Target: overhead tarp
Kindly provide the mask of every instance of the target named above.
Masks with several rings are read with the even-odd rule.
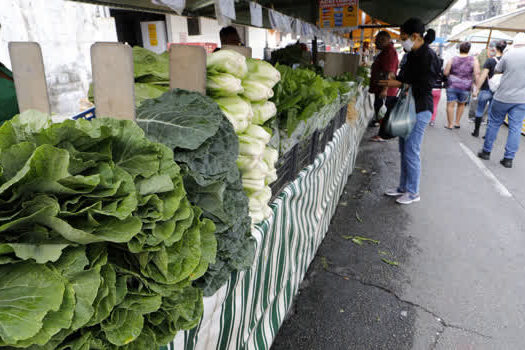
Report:
[[[435,19],[452,6],[457,0],[370,0],[360,0],[359,4],[361,9],[374,18],[379,19],[390,24],[399,25],[403,23],[408,19],[412,17],[417,17],[424,21],[422,22],[429,23]]]
[[[508,35],[513,36],[519,31],[525,32],[525,9],[519,9],[519,10],[506,14],[498,16],[479,22],[470,24],[464,29],[450,37],[449,40],[463,40],[470,37],[483,30],[494,30],[491,37],[496,38],[494,31],[495,30],[502,32],[507,32]]]
[[[431,22],[451,6],[456,0],[373,0],[360,0],[360,8],[374,18],[395,25],[401,24],[410,17],[419,17],[426,23]],[[266,8],[270,8],[287,15],[314,24],[318,22],[318,0],[261,0],[257,2]],[[106,6],[167,13],[176,13],[167,6],[154,5],[151,0],[69,0],[72,1],[92,3]],[[185,14],[197,16],[214,17],[215,13],[213,6],[214,0],[187,0]],[[250,24],[250,13],[247,1],[240,1],[235,4],[237,18],[236,23],[243,24]],[[269,23],[265,14],[265,27],[269,28]]]

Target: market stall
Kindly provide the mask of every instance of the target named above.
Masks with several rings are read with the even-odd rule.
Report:
[[[372,101],[367,89],[368,71],[340,57],[326,56],[326,62],[340,65],[326,76],[313,65],[270,63],[250,58],[250,48],[205,53],[204,47],[170,44],[167,52],[156,52],[119,43],[95,43],[91,48],[93,81],[89,98],[95,106],[72,118],[53,118],[50,113],[43,60],[38,43],[10,43],[10,53],[21,114],[0,127],[1,166],[0,207],[2,238],[0,242],[0,281],[13,288],[0,290],[0,299],[10,301],[3,307],[16,312],[16,318],[0,319],[0,346],[42,349],[155,349],[166,346],[171,349],[268,349],[288,311],[309,266],[326,233],[349,175],[353,170],[362,136],[373,114]],[[317,2],[309,2],[298,8],[298,19],[267,9],[262,25],[338,41],[337,34],[320,32],[309,22]],[[212,2],[188,1],[186,8],[174,9],[171,1],[99,0],[87,1],[142,10],[207,15]],[[232,15],[222,7],[216,17]],[[157,28],[153,23],[147,28],[152,36]],[[289,2],[283,1],[278,8],[284,12]],[[236,22],[248,21],[240,12]],[[26,316],[30,299],[32,315]]]
[[[311,70],[277,65],[277,69],[267,62],[249,59],[236,52],[223,49],[199,61],[204,49],[174,45],[165,55],[116,43],[96,43],[91,47],[94,80],[92,98],[96,107],[71,120],[54,120],[50,117],[45,84],[31,86],[31,82],[45,82],[45,69],[29,70],[28,66],[44,67],[37,43],[10,43],[14,73],[22,114],[2,126],[2,154],[21,153],[15,165],[3,157],[5,198],[12,198],[2,212],[10,222],[2,227],[8,240],[2,244],[0,278],[27,278],[31,290],[41,284],[59,290],[53,300],[41,300],[39,318],[22,326],[28,331],[18,334],[8,330],[1,338],[8,345],[44,345],[51,348],[74,346],[144,349],[168,343],[175,336],[212,340],[219,333],[217,347],[241,348],[227,328],[241,337],[252,335],[252,344],[271,342],[328,227],[344,184],[353,167],[359,142],[371,114],[366,89],[360,78],[350,82],[346,76],[325,79]],[[180,74],[173,74],[183,65],[193,78],[205,74],[207,98],[197,83],[192,91],[170,88],[180,83]],[[220,327],[215,318],[227,318],[234,323]],[[236,316],[250,322],[240,327]],[[34,270],[41,275],[37,279],[28,274]],[[33,183],[45,184],[31,191]],[[21,300],[8,307],[19,308]],[[43,170],[41,162],[54,171]]]

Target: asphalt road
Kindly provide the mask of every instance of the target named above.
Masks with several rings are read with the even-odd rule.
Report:
[[[329,231],[309,270],[287,319],[276,337],[272,350],[297,349],[390,349],[525,349],[525,144],[520,151],[513,169],[505,169],[498,163],[502,157],[507,128],[502,128],[490,162],[479,162],[474,155],[480,149],[482,141],[469,135],[473,126],[465,117],[462,129],[451,131],[444,129],[444,108],[442,104],[437,126],[427,128],[423,149],[422,201],[409,206],[401,206],[382,195],[386,189],[397,185],[399,170],[399,155],[396,141],[380,144],[367,141],[375,130],[369,130],[363,142],[354,174],[350,177]],[[364,241],[362,245],[355,244],[348,236],[360,236],[376,240],[380,243]]]

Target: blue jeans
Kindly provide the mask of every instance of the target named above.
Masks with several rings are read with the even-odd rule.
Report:
[[[481,118],[483,115],[485,111],[487,104],[489,104],[489,112],[493,97],[493,93],[489,90],[481,90],[478,97],[478,102],[477,109],[475,114],[476,118]]]
[[[417,114],[417,121],[410,135],[405,139],[399,137],[399,147],[401,155],[401,171],[399,191],[409,193],[415,195],[419,194],[419,190],[421,169],[421,165],[420,152],[425,130],[431,119],[432,115],[432,111],[425,111]]]
[[[515,155],[519,148],[522,127],[525,116],[525,104],[520,104],[504,103],[493,99],[489,114],[488,123],[483,150],[486,152],[491,152],[499,130],[508,114],[509,131],[506,145],[504,158],[510,159],[514,159]]]

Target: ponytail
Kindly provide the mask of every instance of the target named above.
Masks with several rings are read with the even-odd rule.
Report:
[[[434,42],[436,38],[436,34],[435,30],[431,29],[428,29],[424,37],[424,39],[425,43],[430,45],[430,44]]]

